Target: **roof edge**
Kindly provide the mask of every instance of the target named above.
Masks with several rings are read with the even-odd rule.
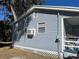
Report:
[[[64,11],[68,11],[79,12],[79,7],[75,7],[65,6],[54,6],[42,5],[34,5],[34,6],[30,8],[31,10],[31,8],[38,9],[42,9],[55,10]],[[29,11],[29,10],[28,9],[28,11]]]
[[[18,19],[20,19],[26,15],[28,15],[33,11],[36,9],[40,9],[51,10],[55,10],[62,11],[75,12],[79,12],[79,7],[75,7],[67,6],[56,6],[44,5],[35,5],[31,7],[28,11],[23,13]]]

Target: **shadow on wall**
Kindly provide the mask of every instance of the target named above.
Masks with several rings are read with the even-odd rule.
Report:
[[[13,41],[16,42],[14,41],[19,41],[22,36],[27,33],[27,27],[28,27],[30,22],[31,22],[32,19],[30,15],[29,17],[25,18],[24,18],[17,23],[18,25],[17,27],[16,24],[14,25],[13,36]]]

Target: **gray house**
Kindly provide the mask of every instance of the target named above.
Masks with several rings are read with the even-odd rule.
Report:
[[[15,30],[14,33],[16,32],[16,35],[13,37],[16,37],[16,41],[14,42],[14,46],[17,47],[24,49],[29,50],[35,53],[39,53],[41,52],[53,54],[57,54],[59,52],[60,54],[66,56],[64,57],[71,56],[76,56],[78,51],[79,51],[79,41],[78,43],[79,39],[79,8],[77,7],[60,6],[59,6],[34,6],[32,7],[20,17],[18,21],[17,21],[15,26],[17,26],[15,27],[19,29],[17,30]]]

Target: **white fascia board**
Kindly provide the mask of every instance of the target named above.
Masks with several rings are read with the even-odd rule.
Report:
[[[27,12],[23,12],[25,13],[18,18],[19,19],[20,19],[26,15],[28,15],[33,11],[36,9],[39,9],[37,10],[42,9],[46,10],[50,10],[54,11],[52,10],[63,11],[74,12],[78,12],[79,14],[79,8],[77,7],[66,7],[62,6],[64,7],[60,6],[42,6],[36,5],[38,6],[34,6],[30,8]]]
[[[59,7],[53,7],[55,6],[49,7],[40,7],[36,6],[38,7],[33,7],[31,8],[38,9],[42,9],[53,10],[64,11],[75,12],[79,12],[79,8],[71,8]]]
[[[62,11],[75,12],[79,12],[79,8],[75,7],[71,8],[73,7],[67,7],[69,8],[65,7],[60,6],[62,7],[58,6],[60,7],[56,6],[58,7],[55,6],[49,7],[38,6],[35,6],[31,7],[28,11],[23,14],[24,17],[25,13],[27,15],[36,9],[40,10],[39,9],[51,10],[54,11],[52,10]]]

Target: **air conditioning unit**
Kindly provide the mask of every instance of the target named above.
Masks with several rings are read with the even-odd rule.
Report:
[[[27,29],[27,38],[33,38],[33,35],[34,37],[36,32],[35,29]]]

